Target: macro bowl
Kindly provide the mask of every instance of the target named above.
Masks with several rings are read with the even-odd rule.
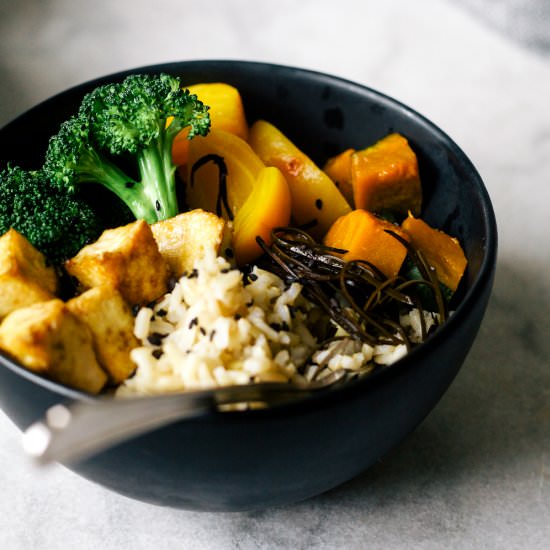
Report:
[[[107,76],[69,89],[34,107],[0,130],[0,165],[10,162],[29,169],[40,167],[49,138],[76,109],[84,94],[100,84],[121,80],[130,73],[168,73],[180,76],[185,84],[222,81],[236,86],[242,95],[249,124],[260,118],[271,121],[318,163],[347,147],[362,148],[394,131],[404,134],[417,154],[424,193],[423,219],[461,240],[469,265],[460,288],[460,301],[447,323],[402,360],[370,376],[298,402],[261,410],[209,413],[194,419],[177,422],[127,442],[68,467],[85,478],[124,495],[150,503],[192,510],[231,511],[256,509],[298,501],[322,493],[354,477],[380,459],[418,425],[435,406],[460,369],[478,331],[492,287],[496,257],[496,224],[490,200],[479,174],[460,148],[440,129],[408,107],[372,89],[328,75],[290,67],[259,63],[221,60],[181,62],[144,67]],[[92,398],[29,372],[6,357],[0,356],[0,405],[21,430],[43,415],[45,410],[58,402]]]

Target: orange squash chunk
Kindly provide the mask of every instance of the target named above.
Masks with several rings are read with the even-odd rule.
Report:
[[[440,230],[433,228],[423,221],[410,214],[402,223],[402,228],[409,236],[410,243],[422,253],[429,265],[435,268],[438,280],[454,292],[458,286],[467,265],[467,261],[459,241]]]
[[[353,205],[353,191],[351,173],[351,157],[357,151],[352,148],[348,148],[341,153],[329,159],[323,167],[324,172],[331,178],[349,203]]]
[[[390,230],[407,239],[405,232],[399,227],[365,210],[357,209],[337,219],[331,227],[324,239],[324,244],[328,246],[342,249],[348,251],[341,256],[345,261],[364,260],[374,265],[389,278],[396,276],[400,270],[407,253],[406,247],[394,237],[385,231]]]
[[[405,214],[410,211],[417,215],[421,212],[422,194],[416,155],[405,138],[399,134],[393,133],[382,139],[372,146],[351,155],[351,177],[355,207],[375,212],[390,211]]]

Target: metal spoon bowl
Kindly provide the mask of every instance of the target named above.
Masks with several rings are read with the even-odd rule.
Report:
[[[325,390],[346,378],[346,371],[336,371],[320,379],[302,383],[261,383],[221,387],[203,390],[153,396],[119,398],[107,397],[92,401],[81,401],[66,405],[58,404],[48,409],[42,419],[34,423],[24,431],[22,441],[24,450],[40,464],[55,462],[74,462],[82,460],[119,443],[176,421],[195,417],[213,410],[222,410],[228,406],[240,404],[244,406],[250,405],[269,406],[307,397],[313,393]]]

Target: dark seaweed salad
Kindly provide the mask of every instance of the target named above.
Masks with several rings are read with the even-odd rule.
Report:
[[[353,338],[372,345],[387,344],[393,345],[404,344],[409,350],[415,345],[399,321],[401,312],[416,309],[420,312],[421,340],[425,340],[430,331],[425,321],[425,311],[431,314],[435,328],[445,322],[449,313],[448,293],[438,280],[434,271],[420,252],[396,233],[389,231],[392,236],[404,244],[407,250],[406,266],[403,273],[393,277],[387,277],[373,264],[364,260],[344,261],[336,255],[347,251],[326,246],[317,242],[307,233],[300,229],[288,227],[273,229],[271,246],[258,237],[258,242],[265,253],[264,262],[267,269],[274,272],[288,283],[299,282],[303,287],[303,295],[318,306]]]

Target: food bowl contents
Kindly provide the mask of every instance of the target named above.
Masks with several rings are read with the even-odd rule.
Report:
[[[361,149],[347,148],[320,167],[269,120],[257,120],[249,127],[239,90],[226,83],[205,83],[187,87],[178,77],[163,75],[132,75],[121,82],[100,86],[85,96],[79,109],[50,140],[42,167],[32,170],[9,166],[0,171],[0,348],[26,368],[67,385],[92,393],[115,390],[117,395],[150,394],[261,381],[314,381],[342,368],[357,377],[392,364],[425,339],[445,321],[468,262],[458,240],[422,220],[422,178],[414,151],[405,136],[395,132]]]
[[[194,270],[183,275],[171,292],[151,307],[143,307],[136,317],[135,332],[143,344],[130,352],[137,367],[136,372],[118,389],[118,394],[143,393],[149,394],[252,382],[280,382],[319,379],[338,369],[346,368],[351,372],[364,374],[374,368],[374,361],[387,364],[407,351],[404,345],[370,345],[358,339],[350,338],[343,332],[328,342],[320,342],[319,335],[329,333],[329,319],[323,310],[303,297],[301,284],[297,282],[288,284],[276,274],[256,266],[246,273],[234,268],[224,259],[211,251],[195,264]]]

